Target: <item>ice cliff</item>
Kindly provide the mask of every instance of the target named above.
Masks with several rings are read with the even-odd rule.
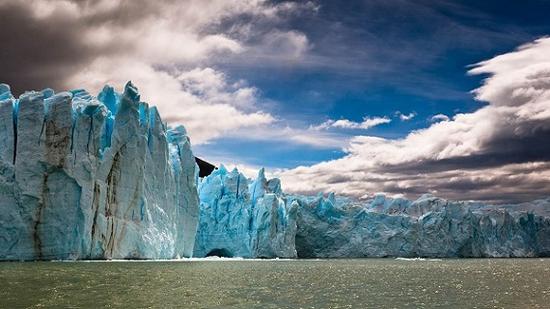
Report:
[[[296,217],[299,203],[286,200],[281,190],[279,179],[266,180],[263,168],[254,181],[250,181],[235,169],[229,172],[222,166],[210,175],[204,178],[199,186],[200,206],[200,217],[194,252],[194,257],[203,257],[211,255],[230,257],[245,257],[249,258],[258,257],[266,258],[281,257],[291,258],[296,256],[294,241],[296,233]]]
[[[141,101],[137,89],[129,82],[121,95],[108,86],[95,98],[82,89],[55,94],[51,89],[27,92],[16,99],[12,95],[8,86],[0,83],[0,260],[71,259],[112,259],[126,258],[145,259],[172,258],[192,255],[198,218],[197,171],[189,140],[183,127],[167,130],[156,109]]]
[[[345,257],[521,257],[550,256],[550,199],[515,205],[486,205],[469,202],[453,202],[426,195],[415,201],[378,195],[370,201],[359,202],[331,195],[312,197],[284,195],[279,179],[266,180],[263,168],[255,180],[248,179],[237,170],[229,171],[222,166],[201,180],[185,128],[170,129],[163,123],[156,109],[141,101],[137,89],[129,82],[121,95],[107,85],[96,98],[83,90],[55,93],[50,89],[28,92],[15,99],[7,85],[0,84],[0,260],[73,259],[166,259],[191,256],[272,257],[336,258]]]

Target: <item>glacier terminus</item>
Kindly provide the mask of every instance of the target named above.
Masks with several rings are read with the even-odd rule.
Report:
[[[334,195],[302,196],[284,193],[280,179],[267,179],[262,168],[255,179],[249,179],[236,169],[229,171],[222,165],[205,177],[200,177],[188,134],[183,126],[167,127],[156,108],[142,101],[136,87],[130,81],[120,94],[107,85],[96,97],[81,89],[57,93],[50,89],[26,92],[15,99],[7,85],[0,83],[0,260],[151,259],[169,259],[214,256],[254,258],[438,257],[550,257],[550,198],[516,205],[487,205],[476,202],[449,201],[425,194],[414,201],[377,195],[364,202]]]

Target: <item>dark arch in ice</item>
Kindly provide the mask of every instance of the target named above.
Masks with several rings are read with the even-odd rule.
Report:
[[[222,248],[220,249],[214,249],[209,252],[206,256],[208,257],[212,256],[223,257],[229,257],[229,258],[234,256],[229,250]]]

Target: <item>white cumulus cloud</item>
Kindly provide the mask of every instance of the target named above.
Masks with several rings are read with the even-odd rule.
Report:
[[[398,111],[396,114],[402,122],[403,121],[407,121],[411,120],[417,115],[416,112],[412,112],[408,114],[404,114]]]
[[[361,129],[366,130],[379,125],[384,124],[390,123],[391,119],[387,117],[364,117],[362,122],[357,122],[345,119],[334,120],[330,119],[318,125],[310,127],[313,130],[325,130],[330,128],[351,129]]]

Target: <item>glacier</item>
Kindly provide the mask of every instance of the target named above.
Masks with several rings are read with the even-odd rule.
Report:
[[[183,257],[307,258],[418,257],[550,257],[550,198],[513,205],[488,205],[477,202],[450,201],[427,194],[415,200],[387,197],[379,193],[365,202],[334,195],[303,196],[284,193],[279,178],[267,179],[263,168],[254,179],[249,179],[236,169],[229,171],[222,165],[212,171],[200,173],[184,126],[170,128],[163,122],[156,108],[142,101],[136,87],[130,81],[120,94],[108,85],[95,97],[81,89],[57,93],[50,89],[27,92],[15,99],[7,85],[0,83],[0,260],[133,259],[171,259]]]
[[[100,259],[167,259],[192,255],[198,219],[199,204],[197,188],[198,172],[187,133],[183,127],[169,129],[162,121],[156,108],[141,101],[136,87],[129,81],[121,95],[109,86],[105,86],[97,98],[82,90],[57,93],[50,89],[26,92],[16,99],[6,84],[0,84],[0,260]]]

